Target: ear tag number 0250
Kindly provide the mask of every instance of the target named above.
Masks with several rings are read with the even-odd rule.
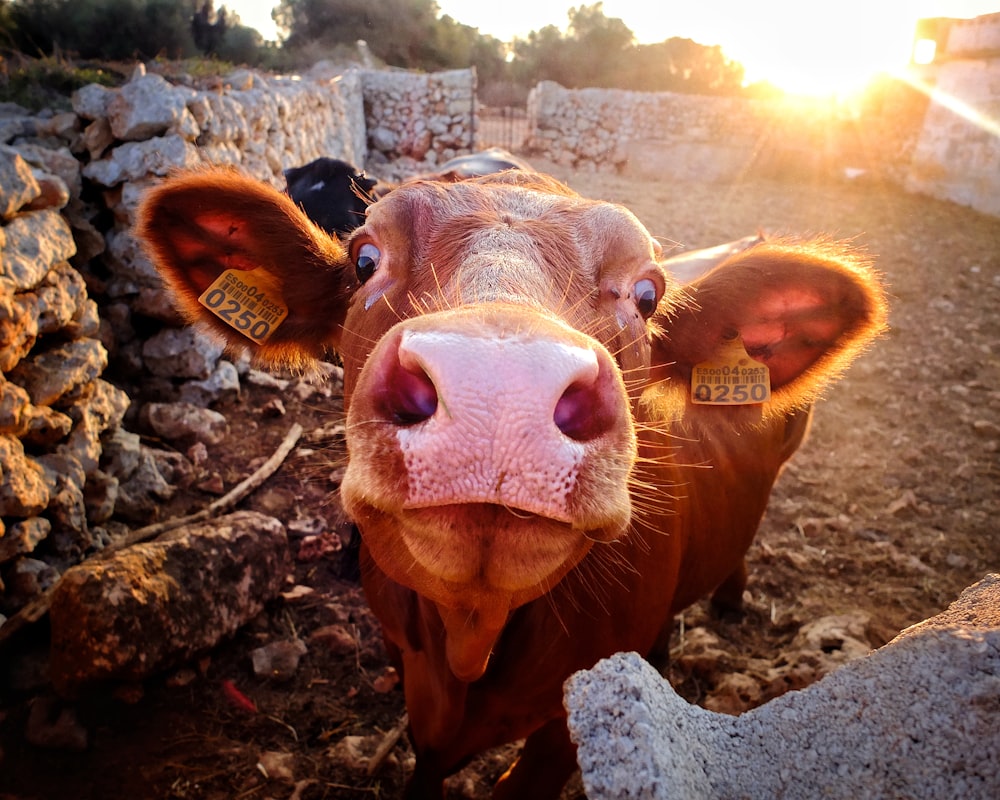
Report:
[[[227,324],[258,344],[264,344],[287,316],[288,310],[272,278],[262,270],[243,270],[229,269],[221,273],[199,298],[200,303]]]
[[[692,372],[692,402],[696,404],[715,405],[743,405],[764,403],[770,400],[770,379],[768,366],[749,357],[739,336],[723,344],[722,349],[715,359],[695,365]]]

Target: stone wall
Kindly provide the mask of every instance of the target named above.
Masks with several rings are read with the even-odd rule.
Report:
[[[368,132],[369,164],[374,170],[403,158],[432,167],[460,154],[471,151],[474,145],[476,97],[475,71],[470,70],[456,70],[439,73],[419,74],[389,71],[365,71],[362,76],[366,125]]]
[[[68,262],[78,251],[64,210],[72,203],[71,189],[79,193],[79,166],[66,148],[51,150],[23,140],[18,147],[0,146],[0,244],[0,554],[0,619],[51,584],[61,570],[107,542],[107,534],[100,526],[112,515],[122,474],[102,464],[103,440],[116,437],[129,402],[125,393],[101,378],[107,364],[107,352],[99,338],[100,320],[82,275]],[[53,133],[67,121],[51,118],[33,126],[37,135],[46,124]],[[34,550],[44,541],[46,559],[34,558]]]
[[[1000,50],[1000,13],[980,15],[972,19],[955,19],[949,27],[944,53],[945,60],[956,58],[973,58],[981,56],[995,56]]]
[[[733,98],[717,98],[669,93],[648,93],[603,89],[568,90],[552,82],[542,82],[529,95],[529,151],[557,163],[586,169],[621,170],[654,148],[666,153],[677,146],[708,144],[718,148],[751,149],[766,124],[752,104]],[[665,157],[651,168],[656,172],[684,173],[695,169],[682,157]]]
[[[798,98],[769,100],[597,89],[568,90],[552,82],[542,82],[529,96],[529,152],[578,169],[633,172],[637,175],[656,175],[669,180],[732,181],[751,169],[770,174],[801,176],[805,173],[838,175],[851,168],[898,177],[913,148],[925,105],[900,81],[880,86],[876,102],[861,110],[825,100]]]

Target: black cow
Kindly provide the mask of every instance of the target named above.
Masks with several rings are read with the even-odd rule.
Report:
[[[287,193],[303,210],[310,219],[328,233],[344,238],[363,223],[368,205],[393,190],[396,185],[367,177],[356,167],[345,161],[325,157],[284,171],[287,184]],[[534,171],[530,165],[498,147],[458,156],[445,162],[438,171],[418,175],[416,178],[450,183],[512,169],[527,171]]]
[[[287,169],[283,172],[287,183],[287,193],[296,204],[300,206],[309,218],[328,233],[344,238],[364,222],[365,212],[369,204],[375,200],[373,193],[378,182],[374,179],[366,177],[358,168],[346,161],[323,157],[302,166]]]

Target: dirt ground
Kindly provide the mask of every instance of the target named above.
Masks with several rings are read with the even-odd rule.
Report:
[[[998,460],[1000,436],[1000,221],[955,205],[914,196],[875,182],[747,180],[726,186],[679,184],[632,177],[580,174],[541,164],[584,194],[628,205],[662,242],[701,248],[758,231],[849,238],[875,255],[892,297],[891,329],[818,404],[810,438],[781,478],[750,556],[747,612],[739,619],[718,619],[701,603],[677,620],[669,678],[686,699],[733,714],[812,682],[839,663],[885,643],[903,628],[941,611],[968,585],[1000,567]],[[303,422],[307,435],[277,475],[244,504],[292,523],[298,560],[289,593],[234,638],[196,662],[146,684],[97,693],[70,707],[89,742],[83,751],[39,749],[23,741],[30,696],[12,698],[0,708],[0,800],[102,800],[125,797],[155,800],[219,800],[237,798],[395,798],[413,761],[404,734],[372,776],[366,773],[367,757],[397,724],[405,711],[352,567],[351,530],[337,503],[336,490],[344,461],[339,398],[252,388],[227,410],[233,430],[250,431],[210,451],[228,489],[271,452],[294,421]],[[506,748],[478,760],[449,781],[449,798],[484,798],[516,751]],[[299,638],[309,649],[289,678],[280,682],[255,677],[249,653],[260,646]],[[194,510],[213,498],[191,492],[177,499],[173,513]],[[332,535],[308,541],[301,536],[318,516]],[[564,797],[583,797],[578,780]],[[274,414],[274,399],[283,400],[285,414]]]

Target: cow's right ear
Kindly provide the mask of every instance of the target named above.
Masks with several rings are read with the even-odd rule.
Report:
[[[337,346],[354,277],[344,245],[318,229],[288,197],[265,184],[228,168],[211,168],[178,174],[149,191],[139,209],[137,232],[183,315],[190,321],[212,329],[236,350],[248,350],[258,361],[301,367]]]

